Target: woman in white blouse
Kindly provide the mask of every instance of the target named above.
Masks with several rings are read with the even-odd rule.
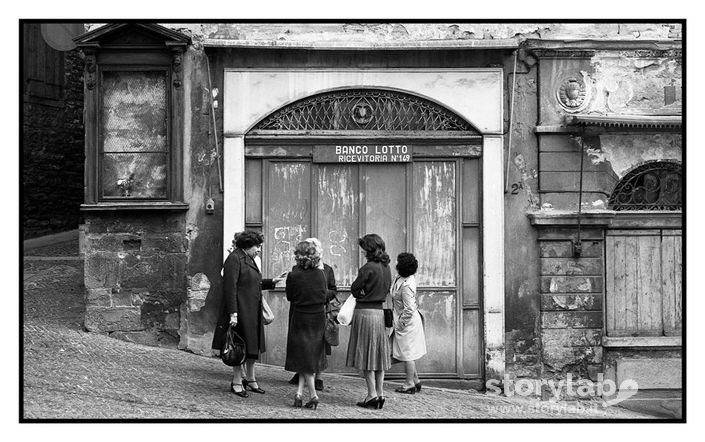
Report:
[[[421,385],[416,368],[415,361],[426,354],[425,335],[416,297],[416,282],[414,276],[418,267],[418,262],[412,253],[402,253],[398,255],[396,267],[398,275],[392,285],[392,297],[394,316],[394,333],[392,353],[394,358],[405,363],[406,380],[402,387],[396,388],[396,392],[408,394],[413,394],[421,390]]]

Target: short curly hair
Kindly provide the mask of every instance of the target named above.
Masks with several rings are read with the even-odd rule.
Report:
[[[403,277],[407,277],[415,274],[418,268],[418,262],[414,255],[410,253],[404,252],[398,255],[397,260],[396,268],[399,275]]]
[[[303,269],[317,268],[320,262],[321,257],[320,250],[314,242],[305,239],[297,244],[294,250],[296,265]]]
[[[262,244],[264,240],[264,236],[261,232],[252,230],[246,230],[248,231],[239,232],[234,235],[233,246],[244,250],[250,248],[254,246]]]

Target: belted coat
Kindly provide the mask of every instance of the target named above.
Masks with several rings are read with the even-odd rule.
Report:
[[[260,353],[265,352],[264,324],[262,320],[262,290],[272,290],[276,284],[270,279],[263,279],[260,270],[252,258],[245,254],[243,250],[236,248],[228,257],[223,265],[222,304],[211,348],[220,350],[228,327],[231,313],[238,313],[238,322],[235,330],[245,340],[248,358],[256,359]]]

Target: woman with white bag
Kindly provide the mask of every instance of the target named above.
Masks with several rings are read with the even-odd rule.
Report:
[[[383,385],[385,371],[391,367],[390,347],[385,328],[383,305],[388,295],[391,284],[390,259],[385,250],[385,243],[379,235],[369,233],[357,241],[366,254],[367,263],[359,269],[357,277],[351,286],[351,296],[355,301],[355,307],[352,319],[346,365],[362,370],[368,389],[366,399],[356,404],[364,408],[381,409],[385,401]],[[340,322],[340,312],[338,317]]]

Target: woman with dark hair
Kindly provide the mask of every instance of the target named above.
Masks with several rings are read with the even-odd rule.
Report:
[[[314,386],[314,373],[319,372],[327,368],[324,333],[325,327],[325,305],[328,299],[328,291],[325,275],[319,267],[321,255],[320,250],[315,243],[309,240],[305,240],[298,243],[295,248],[295,255],[296,265],[288,275],[286,282],[286,297],[292,304],[287,340],[285,370],[299,373],[297,393],[294,400],[294,407],[302,407],[302,397],[304,384],[308,389],[310,399],[303,407],[317,409],[319,400]]]
[[[242,378],[240,366],[233,367],[233,379],[231,383],[231,392],[241,397],[249,397],[247,390],[261,394],[266,393],[257,383],[254,365],[260,354],[265,352],[264,324],[262,318],[262,289],[267,290],[273,289],[277,283],[284,280],[286,272],[273,279],[263,279],[258,265],[254,259],[261,251],[261,247],[264,237],[262,233],[257,231],[243,231],[235,234],[233,243],[234,249],[225,261],[223,268],[223,292],[221,312],[214,335],[212,349],[220,350],[228,328],[233,326],[246,343],[245,379]]]
[[[412,253],[402,253],[398,255],[396,267],[398,275],[392,286],[392,298],[394,318],[394,335],[392,347],[392,355],[395,359],[405,362],[406,382],[394,391],[401,393],[413,394],[421,390],[421,386],[414,362],[426,354],[425,335],[416,297],[416,283],[414,275],[418,267],[418,262]]]
[[[366,408],[381,409],[385,401],[383,385],[385,371],[391,367],[390,348],[385,329],[383,306],[391,285],[390,259],[385,250],[385,244],[381,237],[375,234],[368,234],[358,240],[359,246],[366,252],[367,263],[359,269],[357,277],[351,286],[351,294],[357,301],[351,325],[346,365],[362,370],[367,386],[368,393],[364,400],[356,405]]]

